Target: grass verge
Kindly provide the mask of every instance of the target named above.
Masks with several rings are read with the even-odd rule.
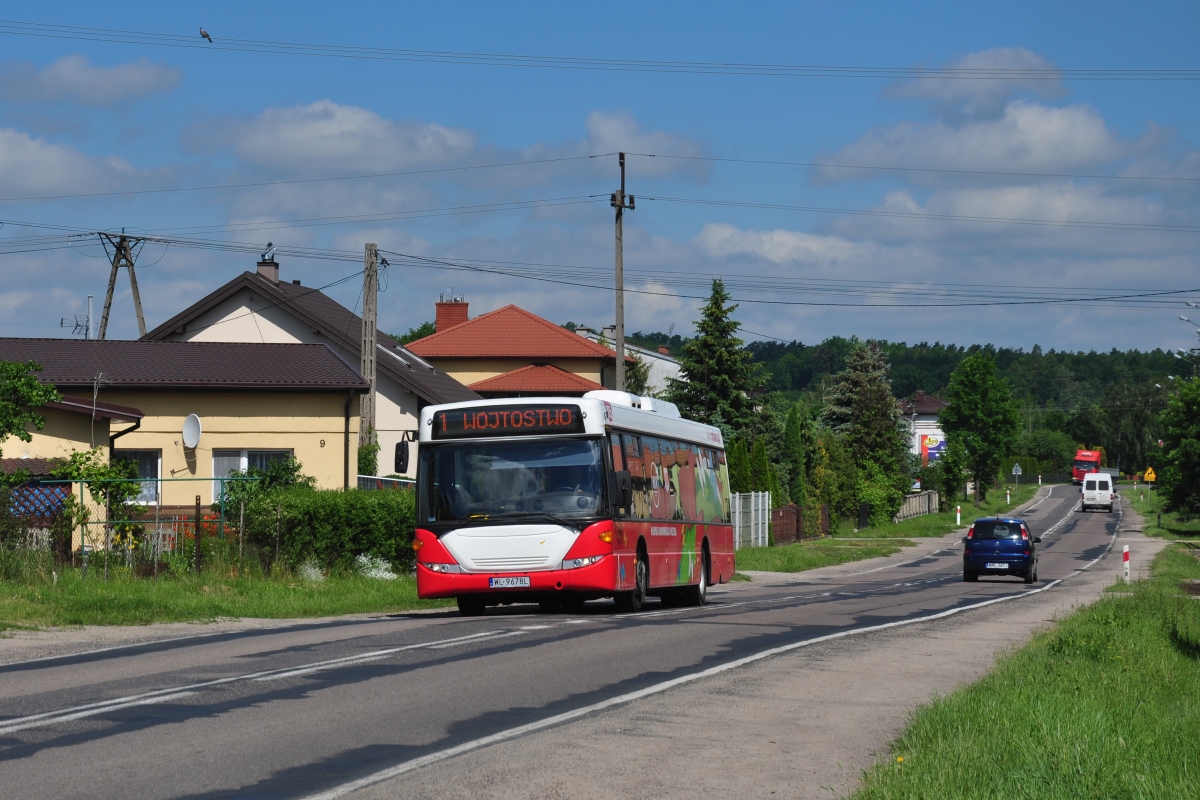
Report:
[[[1200,517],[1183,518],[1177,513],[1164,511],[1162,497],[1155,491],[1147,488],[1143,482],[1138,489],[1128,488],[1121,491],[1131,503],[1134,510],[1141,514],[1144,520],[1143,533],[1148,536],[1173,540],[1185,540],[1200,541]],[[1159,516],[1161,512],[1161,528],[1159,524]]]
[[[293,578],[241,578],[210,575],[169,577],[156,580],[117,575],[104,582],[94,569],[84,581],[77,570],[64,570],[56,585],[51,581],[32,583],[0,582],[0,631],[42,626],[99,625],[138,625],[162,622],[209,621],[219,618],[303,618],[358,613],[394,612],[445,605],[445,601],[422,601],[417,599],[415,579],[405,576],[390,581],[354,576],[331,576],[317,583]]]
[[[890,760],[867,771],[855,799],[944,797],[965,798],[1193,798],[1200,783],[1200,603],[1181,589],[1200,578],[1200,545],[1186,543],[1170,546],[1156,558],[1151,578],[1134,583],[1128,596],[1107,597],[1073,615],[1001,661],[989,676],[917,711],[907,730],[893,743]]]
[[[892,554],[899,551],[901,547],[914,545],[911,541],[890,539],[877,541],[844,541],[833,538],[806,541],[780,546],[744,548],[737,551],[736,562],[738,570],[756,570],[776,572],[797,572]]]
[[[1016,507],[1031,500],[1039,486],[1024,484],[1012,491],[1012,502],[1006,502],[1004,489],[989,491],[987,498],[977,510],[970,501],[955,500],[962,508],[962,525],[955,525],[955,510],[920,516],[890,525],[868,528],[854,532],[839,530],[836,535],[859,538],[923,538],[940,537],[960,527],[964,527],[976,518],[1007,513]]]

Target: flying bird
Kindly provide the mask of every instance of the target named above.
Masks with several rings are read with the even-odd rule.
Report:
[[[200,26],[200,34],[202,38],[206,39],[209,43],[213,43],[212,37]]]

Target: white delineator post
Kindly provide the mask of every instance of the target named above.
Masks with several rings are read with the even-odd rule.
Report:
[[[961,507],[959,504],[956,508],[956,526],[961,526]]]
[[[1125,583],[1129,583],[1131,579],[1130,572],[1130,555],[1129,546],[1125,545],[1123,548],[1123,579]]]
[[[1006,490],[1006,504],[1012,503],[1011,502],[1011,491],[1007,489]]]
[[[1038,485],[1041,486],[1042,484],[1042,477],[1039,473],[1038,480]]]

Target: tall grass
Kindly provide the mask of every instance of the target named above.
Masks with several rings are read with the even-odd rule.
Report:
[[[798,572],[870,558],[890,555],[900,550],[902,546],[912,546],[914,542],[891,540],[874,542],[840,541],[834,538],[810,540],[779,546],[743,548],[736,552],[736,567],[740,571]]]
[[[879,798],[1194,798],[1200,795],[1200,603],[1181,589],[1200,577],[1200,548],[1182,543],[1164,550],[1155,561],[1152,578],[1133,584],[1131,595],[1108,597],[1070,617],[1005,659],[984,679],[918,710],[907,730],[892,744],[891,758],[867,772],[855,800]]]
[[[1188,516],[1165,510],[1165,504],[1159,494],[1142,483],[1139,488],[1123,488],[1122,492],[1131,502],[1132,507],[1144,518],[1144,535],[1173,540],[1185,540],[1200,541],[1200,517]],[[1161,527],[1158,523],[1161,515]]]

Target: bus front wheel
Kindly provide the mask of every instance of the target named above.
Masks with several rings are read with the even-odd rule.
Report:
[[[639,611],[645,603],[649,589],[649,568],[648,559],[644,550],[639,549],[635,566],[635,586],[633,590],[617,594],[614,599],[619,613],[631,613]]]

